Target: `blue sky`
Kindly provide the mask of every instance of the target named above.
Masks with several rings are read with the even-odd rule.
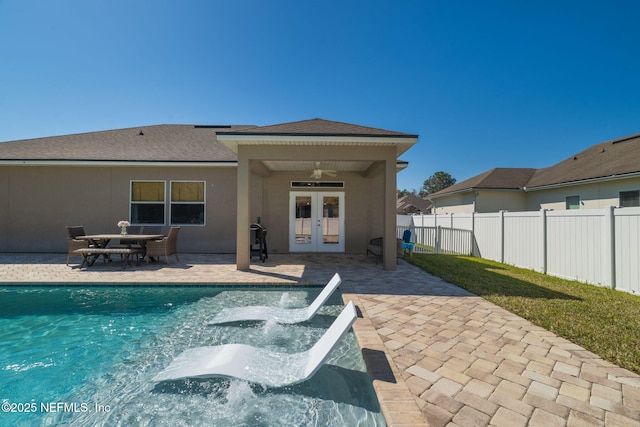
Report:
[[[232,0],[0,0],[0,141],[168,123],[264,125],[315,118],[321,118],[419,134],[419,143],[401,158],[410,162],[409,168],[398,175],[398,188],[417,189],[436,171],[446,171],[460,181],[495,167],[547,167],[596,143],[640,132],[640,34],[637,29],[640,2],[619,0],[599,1],[488,1]]]

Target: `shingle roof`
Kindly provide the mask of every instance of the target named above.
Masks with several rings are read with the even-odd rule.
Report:
[[[475,189],[502,189],[517,190],[523,188],[536,171],[534,168],[495,168],[476,176],[439,191],[431,194],[430,196],[438,196],[463,191]]]
[[[233,129],[238,126],[165,125],[167,124],[131,128],[13,141],[0,143],[0,160],[117,161],[171,161],[206,162],[215,161],[224,162],[237,160],[236,155],[216,140],[216,131]]]
[[[437,197],[458,192],[476,189],[522,189],[533,190],[551,185],[570,184],[576,182],[640,173],[640,134],[635,134],[630,136],[597,144],[550,167],[541,169],[525,168],[495,168],[435,193],[431,195]]]
[[[404,214],[423,213],[427,213],[432,205],[431,201],[423,199],[413,194],[407,194],[397,199],[397,204],[396,206],[398,214]]]
[[[640,172],[640,133],[630,136],[594,145],[579,153],[551,167],[537,170],[533,177],[526,185],[529,189],[548,185],[608,177]]]
[[[224,131],[220,132],[221,135],[231,134],[252,135],[284,135],[307,136],[373,136],[396,137],[417,138],[417,135],[410,134],[375,128],[315,118],[313,119],[280,124],[247,128],[238,130]]]
[[[237,156],[228,148],[217,140],[216,134],[336,136],[375,136],[416,138],[417,136],[403,133],[320,119],[302,121],[259,127],[248,125],[156,125],[50,137],[4,142],[0,142],[0,161],[126,161],[157,162],[228,162],[237,161]]]

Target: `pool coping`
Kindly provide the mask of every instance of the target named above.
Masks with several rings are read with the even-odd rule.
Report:
[[[394,426],[429,427],[430,425],[426,420],[413,394],[406,384],[400,371],[387,351],[381,339],[358,296],[352,287],[347,284],[341,289],[343,302],[353,301],[358,311],[358,318],[352,327],[360,348],[383,414],[388,426]]]

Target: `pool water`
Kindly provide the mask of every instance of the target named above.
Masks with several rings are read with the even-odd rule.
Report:
[[[219,379],[189,379],[155,384],[150,380],[184,350],[194,347],[232,343],[244,343],[284,353],[305,351],[319,339],[343,308],[341,298],[335,294],[311,321],[295,325],[281,325],[269,322],[237,322],[211,326],[206,324],[223,308],[245,305],[275,305],[292,308],[306,306],[318,295],[320,288],[271,289],[218,287],[74,287],[6,287],[0,289],[0,376],[2,409],[0,425],[25,426],[42,425],[117,426],[374,426],[386,425],[353,332],[345,336],[324,365],[309,381],[293,386],[271,389],[239,380]]]

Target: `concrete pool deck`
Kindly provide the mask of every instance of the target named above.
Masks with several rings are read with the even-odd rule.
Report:
[[[122,270],[120,262],[106,263],[99,261],[89,269],[78,269],[80,258],[73,259],[69,266],[65,265],[66,254],[0,254],[0,284],[75,283],[186,283],[325,284],[336,271],[343,277],[342,292],[344,300],[353,300],[361,315],[353,329],[361,346],[388,426],[640,426],[640,376],[606,361],[584,349],[503,309],[400,260],[396,271],[385,271],[370,258],[360,255],[272,255],[264,264],[252,259],[251,271],[243,272],[235,270],[235,255],[201,254],[182,254],[178,263],[171,257],[171,264],[153,263]]]

